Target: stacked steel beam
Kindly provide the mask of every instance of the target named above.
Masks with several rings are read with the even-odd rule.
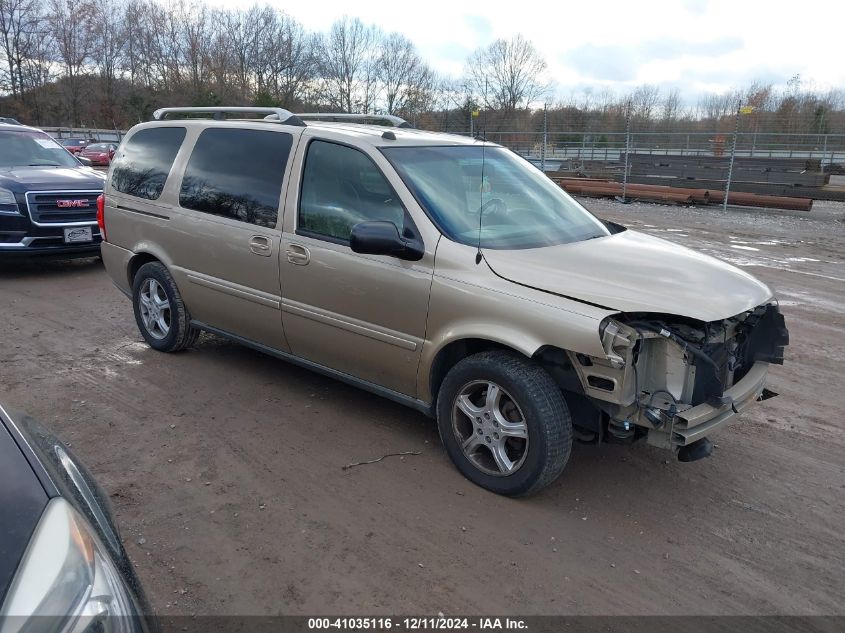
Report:
[[[721,204],[724,199],[724,192],[690,188],[688,189],[659,185],[637,184],[628,184],[626,188],[626,198],[655,202],[682,204]],[[793,210],[809,212],[812,207],[813,200],[808,198],[783,197],[731,191],[727,198],[730,205]],[[556,178],[551,178],[567,192],[577,195],[600,197],[622,197],[623,189],[622,183],[606,180],[583,178]]]

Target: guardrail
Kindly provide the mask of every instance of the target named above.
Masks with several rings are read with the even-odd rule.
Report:
[[[627,135],[623,132],[603,132],[599,131],[571,132],[549,130],[545,134],[541,132],[495,132],[486,134],[487,139],[506,146],[520,154],[534,158],[545,156],[545,160],[561,160],[572,159],[618,161],[624,157]],[[759,134],[740,132],[736,138],[735,157],[786,158],[808,158],[819,159],[823,165],[845,162],[845,134]],[[701,156],[730,157],[733,135],[720,132],[663,133],[659,132],[630,132],[630,152],[663,155]],[[543,139],[545,135],[547,142],[543,153]]]
[[[77,138],[92,139],[102,142],[120,142],[127,133],[125,130],[112,130],[106,129],[84,128],[58,127],[41,127],[40,129],[57,139]]]

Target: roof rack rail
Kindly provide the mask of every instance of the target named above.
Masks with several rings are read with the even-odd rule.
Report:
[[[391,115],[371,114],[329,113],[298,113],[297,116],[304,121],[312,120],[330,122],[340,122],[364,124],[370,124],[401,128],[412,128],[413,126],[405,120],[399,117]]]
[[[225,115],[230,113],[235,114],[260,114],[269,115],[260,120],[275,121],[290,125],[304,126],[305,124],[298,116],[283,108],[265,107],[172,107],[157,109],[153,114],[153,120],[165,120],[169,114],[180,114],[184,115],[195,114],[211,114],[214,120],[226,120]]]

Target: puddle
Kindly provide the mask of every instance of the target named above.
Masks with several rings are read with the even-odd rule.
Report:
[[[758,260],[733,256],[728,253],[724,253],[717,251],[713,251],[713,255],[718,258],[740,267],[772,267]]]
[[[735,244],[731,244],[730,247],[735,249],[751,251],[759,251],[760,249],[754,247],[748,246],[744,246]]]
[[[845,308],[845,304],[834,300],[804,291],[788,288],[779,288],[777,295],[793,297],[802,301],[786,300],[778,300],[781,305],[794,305],[808,304],[823,310],[841,314]]]

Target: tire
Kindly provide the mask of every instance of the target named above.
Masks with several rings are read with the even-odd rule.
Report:
[[[526,496],[537,492],[557,479],[563,471],[569,459],[572,443],[572,424],[568,408],[559,387],[545,370],[535,363],[512,352],[491,351],[472,355],[460,361],[449,371],[440,388],[437,400],[437,421],[439,434],[449,456],[460,472],[472,482],[495,493],[507,496]]]
[[[150,262],[140,267],[133,280],[133,309],[137,325],[145,341],[154,349],[164,352],[177,352],[192,346],[196,341],[200,333],[199,329],[190,325],[190,316],[173,279],[166,267],[159,262]],[[150,306],[154,304],[156,306],[151,313]],[[156,301],[151,300],[154,293]],[[160,320],[153,317],[160,316]]]

